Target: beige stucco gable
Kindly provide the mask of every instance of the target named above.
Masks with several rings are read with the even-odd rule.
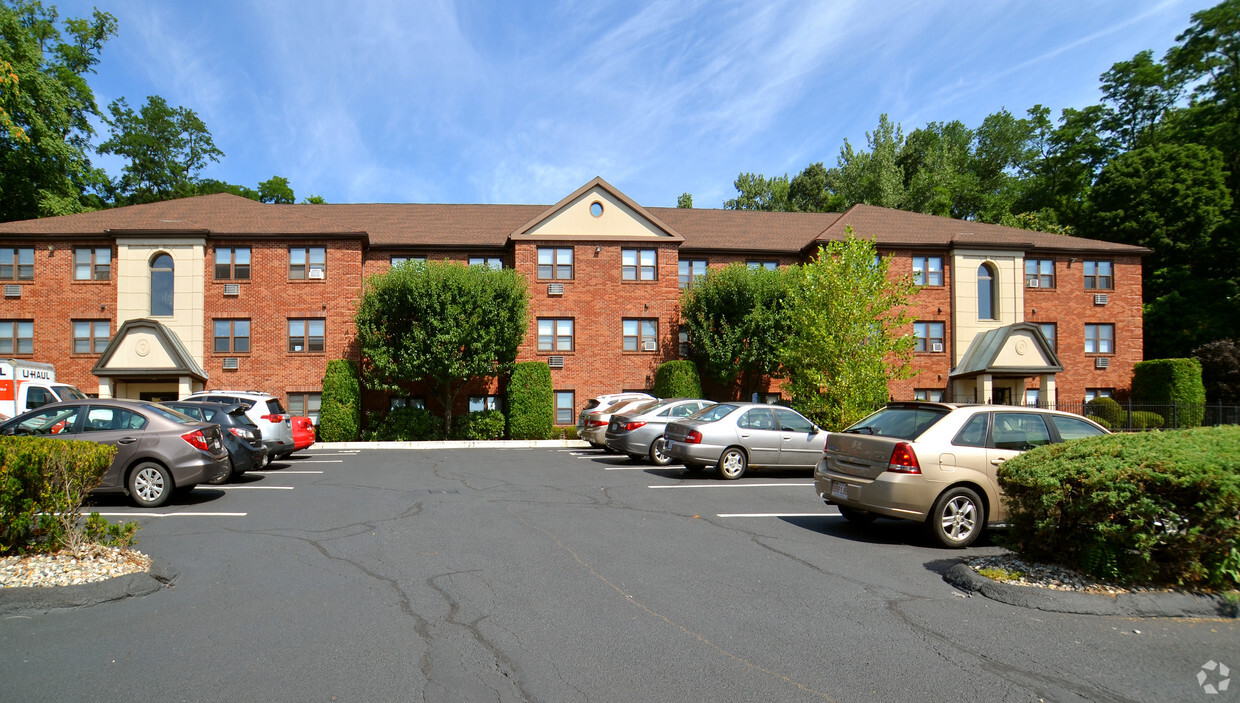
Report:
[[[1000,371],[1005,368],[1024,369],[1035,367],[1041,367],[1058,366],[1058,360],[1053,360],[1043,351],[1043,347],[1034,338],[1034,334],[1026,330],[1019,330],[1012,333],[1000,349],[991,366],[996,371]]]
[[[175,367],[174,352],[157,334],[148,330],[134,330],[121,340],[115,352],[101,370],[106,371],[131,370],[135,369],[172,371]]]
[[[556,239],[581,240],[667,241],[681,242],[683,238],[635,202],[599,178],[595,178],[509,236],[515,240],[552,240]]]

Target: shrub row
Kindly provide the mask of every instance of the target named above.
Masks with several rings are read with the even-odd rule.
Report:
[[[1086,416],[1108,429],[1158,429],[1164,427],[1166,421],[1162,414],[1149,411],[1136,411],[1128,412],[1115,400],[1105,397],[1100,397],[1085,403],[1085,412]]]
[[[120,527],[111,525],[96,516],[84,526],[81,522],[81,505],[88,492],[98,485],[117,450],[113,447],[92,442],[33,437],[0,437],[0,553],[52,552],[64,548],[75,550],[92,541],[113,542],[121,546],[128,546],[137,527],[136,522]]]
[[[1032,560],[1060,563],[1096,576],[1120,582],[1203,588],[1236,588],[1240,581],[1240,454],[1240,426],[1095,437],[1042,447],[1006,461],[997,472],[1009,510],[1009,547]]]
[[[363,441],[425,441],[445,439],[441,419],[423,408],[397,408],[381,418],[374,415],[368,416],[368,429],[362,436]],[[451,440],[487,440],[503,438],[505,429],[505,415],[499,410],[488,410],[455,417]]]

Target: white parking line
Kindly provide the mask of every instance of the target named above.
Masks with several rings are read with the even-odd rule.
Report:
[[[323,471],[308,470],[304,471],[290,470],[271,470],[267,471],[246,471],[245,474],[260,474],[265,475],[270,474],[274,475],[285,474],[297,474],[301,475],[306,474],[316,474],[320,475],[324,473]]]
[[[211,490],[294,490],[294,487],[290,486],[249,486],[241,485],[233,486],[215,485],[210,487]]]
[[[347,455],[348,456],[354,456],[359,452],[354,451],[352,452],[298,452],[298,454],[305,454],[315,456],[330,456],[334,455],[341,456]]]
[[[641,470],[664,469],[673,469],[684,468],[680,465],[671,465],[658,467],[651,465],[646,466],[631,466],[609,467],[604,468],[607,471],[624,471]]]
[[[132,513],[126,512],[99,512],[100,516],[111,517],[151,517],[155,518],[172,517],[242,517],[249,514],[245,512],[187,512],[165,513],[137,512]]]
[[[813,482],[807,483],[730,483],[708,484],[686,484],[664,485],[648,485],[648,488],[655,489],[666,489],[670,488],[674,489],[689,488],[731,488],[754,487],[792,487],[815,486]]]
[[[343,460],[298,460],[291,463],[299,464],[306,463],[343,463]]]
[[[840,514],[836,512],[834,513],[730,513],[716,514],[716,517],[723,518],[769,518],[774,517],[778,518],[787,517],[810,517],[833,516]]]

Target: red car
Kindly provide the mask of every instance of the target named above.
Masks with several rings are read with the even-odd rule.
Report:
[[[291,420],[294,445],[294,451],[299,451],[308,448],[316,442],[314,425],[311,419],[307,417],[293,416]]]

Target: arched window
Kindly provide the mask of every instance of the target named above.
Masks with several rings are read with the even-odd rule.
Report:
[[[174,263],[172,257],[165,253],[161,253],[151,261],[151,281],[150,314],[154,316],[173,316],[174,284]]]
[[[994,268],[988,262],[980,265],[977,273],[978,283],[978,315],[979,319],[989,320],[998,319],[998,303],[996,295],[996,276]]]

